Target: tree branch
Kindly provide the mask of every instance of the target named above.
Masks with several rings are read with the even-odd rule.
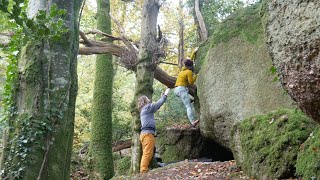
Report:
[[[158,62],[161,63],[171,65],[178,66],[178,64],[168,62],[162,61]]]
[[[93,45],[85,35],[86,34],[82,31],[79,31],[79,34],[82,39],[83,39],[84,43],[85,44],[90,47],[93,46]]]
[[[0,36],[4,36],[11,37],[15,34],[12,32],[5,32],[1,33],[0,31]]]
[[[129,49],[134,52],[138,52],[139,51],[138,48],[133,45],[128,39],[125,35],[125,31],[121,24],[120,24],[114,16],[110,13],[110,16],[111,18],[115,23],[118,27],[120,31],[121,37],[122,40]]]
[[[132,147],[131,146],[132,141],[131,139],[127,139],[129,140],[117,141],[117,142],[113,144],[112,151],[115,152],[128,148]]]
[[[85,33],[88,34],[98,34],[106,37],[111,39],[112,41],[117,40],[123,40],[119,37],[116,37],[103,32],[99,30],[91,30]]]
[[[102,54],[109,53],[116,56],[121,57],[121,59],[120,64],[127,68],[127,69],[135,71],[136,69],[137,54],[132,54],[133,52],[125,48],[114,44],[109,43],[101,43],[94,41],[90,41],[92,45],[97,44],[101,45],[99,47],[95,46],[91,47],[80,47],[79,50],[79,54],[82,55]],[[163,84],[170,88],[174,88],[175,82],[176,82],[176,78],[169,75],[158,66],[156,66],[155,73],[155,79],[156,79]],[[193,96],[195,95],[195,91],[196,87],[194,86],[190,86],[189,89],[189,93]],[[135,53],[139,53],[136,50]]]
[[[1,43],[0,41],[0,46],[5,47],[7,47],[9,43],[9,41],[2,41]]]
[[[121,59],[119,63],[126,68],[135,72],[136,68],[136,64],[138,52],[138,49],[133,45],[131,43],[125,36],[121,36],[122,40],[126,43],[127,48],[115,44],[98,41],[92,41],[88,39],[85,35],[90,33],[79,32],[82,39],[81,44],[86,45],[79,48],[78,55],[106,54],[109,53],[120,58]],[[160,82],[170,88],[174,88],[176,78],[169,75],[163,70],[159,66],[155,66],[155,78]],[[189,87],[189,94],[193,96],[195,95],[196,87],[195,85]],[[13,33],[0,33],[0,35],[9,36],[9,37],[13,35]],[[0,46],[7,46],[9,42],[0,42]],[[162,63],[171,64],[164,62],[160,62]],[[171,63],[173,65],[177,65],[175,64]],[[128,48],[131,47],[131,49]]]

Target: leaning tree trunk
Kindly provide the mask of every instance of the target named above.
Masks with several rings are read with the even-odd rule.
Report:
[[[179,38],[178,55],[178,66],[181,71],[182,65],[183,67],[184,51],[184,17],[183,8],[183,4],[182,0],[179,0],[179,21],[178,19],[179,25]]]
[[[199,22],[200,34],[199,32],[200,36],[201,42],[203,42],[207,40],[208,36],[207,30],[205,24],[203,17],[200,10],[199,0],[195,0],[195,13],[197,18],[198,24]]]
[[[266,28],[268,47],[271,54],[274,65],[279,73],[281,82],[293,100],[297,102],[299,107],[314,120],[320,123],[320,48],[320,20],[319,22],[320,0],[315,0],[305,1],[299,0],[295,1],[289,0],[284,0],[280,1],[269,1],[266,6],[267,13],[268,15],[266,19]]]
[[[56,3],[59,9],[66,9],[67,13],[63,18],[68,31],[59,41],[51,42],[30,42],[22,49],[18,64],[19,83],[15,94],[15,101],[17,110],[15,117],[9,120],[9,132],[8,136],[9,140],[5,151],[4,159],[3,175],[7,179],[69,179],[70,164],[71,158],[73,134],[75,102],[77,90],[76,60],[78,48],[78,13],[82,2],[73,0],[65,1],[29,0],[30,5],[29,14],[32,17],[38,10],[43,9],[49,11],[52,3]]]
[[[97,55],[96,62],[96,70],[94,87],[93,98],[93,117],[91,127],[90,155],[93,159],[93,173],[95,178],[102,179],[110,179],[114,174],[112,152],[112,98],[113,76],[112,54],[104,54],[102,55]],[[97,23],[98,29],[106,33],[111,34],[111,22],[109,14],[110,10],[110,0],[97,0],[98,9],[97,10]]]
[[[133,121],[132,132],[133,132],[132,139],[132,150],[131,169],[133,173],[139,172],[139,168],[141,157],[141,144],[139,140],[140,130],[141,126],[140,117],[138,110],[136,106],[136,101],[139,96],[145,95],[152,99],[153,87],[154,70],[155,66],[153,63],[153,52],[156,48],[157,24],[157,18],[160,6],[158,3],[158,0],[145,0],[143,5],[142,16],[141,33],[141,37],[139,53],[137,62],[136,81],[136,86],[134,99],[131,106],[131,112],[133,117]]]

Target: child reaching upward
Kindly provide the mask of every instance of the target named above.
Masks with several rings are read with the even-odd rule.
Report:
[[[140,173],[144,173],[148,171],[148,167],[154,154],[155,138],[154,136],[156,127],[154,116],[154,114],[163,104],[165,102],[170,89],[167,89],[163,94],[161,98],[155,103],[151,103],[150,99],[148,97],[144,95],[139,97],[138,100],[137,106],[140,112],[141,128],[140,141],[142,145],[143,154],[142,157],[140,165]]]

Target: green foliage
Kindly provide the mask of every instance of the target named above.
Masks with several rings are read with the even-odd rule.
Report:
[[[40,147],[45,149],[47,147],[42,147],[40,139],[46,137],[48,133],[54,132],[54,122],[50,119],[57,118],[61,118],[61,113],[58,109],[51,108],[50,112],[45,112],[45,119],[39,119],[35,117],[21,114],[17,118],[16,106],[14,100],[15,93],[18,87],[18,57],[23,46],[28,46],[27,42],[32,42],[33,44],[37,44],[43,41],[57,41],[67,30],[64,26],[63,20],[59,18],[67,12],[64,10],[58,10],[56,5],[52,5],[48,14],[46,11],[39,11],[35,18],[36,19],[28,19],[26,13],[26,7],[27,1],[21,0],[14,0],[12,4],[7,0],[0,0],[0,11],[4,12],[9,20],[8,29],[13,30],[13,35],[10,40],[8,47],[4,49],[8,66],[7,65],[6,78],[6,84],[4,90],[4,97],[3,104],[5,111],[5,113],[2,121],[8,121],[11,127],[15,125],[19,125],[19,133],[10,134],[10,142],[8,142],[8,154],[5,165],[8,172],[5,172],[7,176],[15,179],[21,177],[29,163],[35,158],[34,149]],[[14,119],[16,121],[9,121]],[[52,142],[48,142],[50,145]]]
[[[12,117],[14,114],[13,93],[17,85],[17,61],[20,50],[22,46],[26,45],[27,42],[32,41],[34,44],[43,40],[58,40],[67,30],[64,26],[63,21],[60,17],[67,12],[64,10],[58,10],[56,5],[52,5],[49,15],[44,11],[39,11],[39,12],[34,20],[27,18],[25,10],[27,10],[23,0],[15,0],[11,9],[9,6],[9,0],[2,0],[0,3],[0,11],[7,13],[9,19],[15,20],[16,24],[12,23],[10,24],[10,28],[15,30],[13,35],[8,46],[5,50],[6,50],[8,65],[7,69],[6,78],[5,93],[4,108],[9,114],[5,115],[4,119],[8,119],[8,117]]]
[[[132,117],[130,113],[130,104],[132,100],[132,98],[134,94],[134,85],[135,77],[133,73],[131,72],[126,71],[123,67],[118,67],[116,71],[117,72],[114,78],[115,80],[113,86],[113,113],[112,111],[113,117],[112,116],[113,122],[113,141],[125,140],[126,139],[131,138],[131,123]]]
[[[221,0],[217,0],[213,1],[202,1],[201,6],[200,8],[209,34],[210,35],[214,32],[217,26],[223,20],[233,12],[243,7],[244,3],[240,0],[233,0],[229,1]]]
[[[229,15],[235,11],[244,7],[244,5],[243,1],[239,0],[232,0],[228,1],[222,0],[199,0],[200,10],[205,22],[206,27],[209,34],[210,35],[212,35],[215,30],[222,20],[226,19]],[[186,4],[190,7],[194,7],[194,0],[188,0]]]
[[[173,123],[189,123],[185,107],[179,97],[177,97],[174,93],[174,89],[171,89],[166,101],[162,107],[155,113],[155,117],[158,125],[165,126],[172,124]],[[154,102],[160,99],[162,93],[165,91],[166,87],[161,84],[160,82],[156,81],[155,80],[154,87],[153,100]]]
[[[119,154],[114,153],[113,156],[114,160],[114,164],[115,176],[123,175],[127,175],[129,174],[129,170],[131,165],[131,156],[124,156],[124,157],[117,155]]]
[[[22,115],[18,118],[19,122],[14,122],[21,124],[21,128],[19,134],[14,136],[9,143],[9,147],[15,147],[10,149],[11,152],[7,158],[4,165],[8,168],[5,169],[9,172],[5,172],[6,177],[10,177],[13,179],[17,179],[22,178],[26,168],[31,162],[32,164],[32,159],[39,154],[34,154],[34,147],[36,146],[40,147],[45,148],[41,142],[40,139],[47,135],[47,133],[53,132],[52,126],[50,126],[49,119],[37,119],[33,117],[27,117],[26,115]]]
[[[271,74],[274,75],[274,81],[273,79],[274,83],[276,81],[278,81],[278,75],[276,73],[276,69],[273,65],[270,69]]]
[[[318,127],[314,132],[310,134],[309,138],[300,146],[300,152],[299,152],[297,161],[296,166],[297,171],[296,174],[303,177],[301,178],[305,180],[312,179],[319,179],[320,177],[320,128],[318,125]]]
[[[92,97],[94,76],[93,76],[95,69],[94,56],[82,56],[78,61],[78,69],[79,87],[76,104],[75,127],[74,145],[75,151],[79,150],[84,144],[89,141],[90,129],[90,123],[92,120]],[[114,142],[121,140],[125,140],[131,137],[131,119],[130,108],[131,98],[134,92],[134,74],[127,71],[123,67],[118,67],[115,74],[114,78],[113,89],[113,95],[112,99],[113,105],[112,119],[113,123],[113,132],[112,137]]]
[[[233,38],[240,38],[251,43],[257,43],[257,39],[264,35],[263,30],[261,23],[261,19],[259,14],[261,6],[259,2],[256,4],[237,11],[228,17],[215,28],[215,30],[209,40],[202,44],[197,53],[196,60],[196,72],[200,71],[201,67],[204,62],[206,58],[207,52],[210,48],[212,48],[221,43],[226,43]]]
[[[203,44],[202,44],[197,53],[195,63],[195,72],[198,73],[199,73],[204,62],[206,58],[207,53],[210,47],[210,41],[207,41]]]
[[[263,115],[257,115],[244,120],[240,122],[235,126],[239,132],[242,152],[243,157],[235,157],[244,171],[249,175],[257,178],[263,176],[270,179],[281,178],[290,178],[294,173],[294,168],[299,150],[300,145],[307,139],[309,135],[314,129],[316,125],[314,122],[300,111],[296,110],[289,110],[283,109]],[[234,138],[235,129],[234,128],[232,137]],[[239,158],[243,159],[243,162],[239,161]]]

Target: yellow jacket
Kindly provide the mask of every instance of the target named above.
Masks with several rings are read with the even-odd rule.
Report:
[[[193,72],[185,67],[183,67],[181,72],[179,74],[176,81],[175,86],[175,87],[180,86],[185,86],[193,84],[196,80],[197,79],[197,75],[193,76]]]

